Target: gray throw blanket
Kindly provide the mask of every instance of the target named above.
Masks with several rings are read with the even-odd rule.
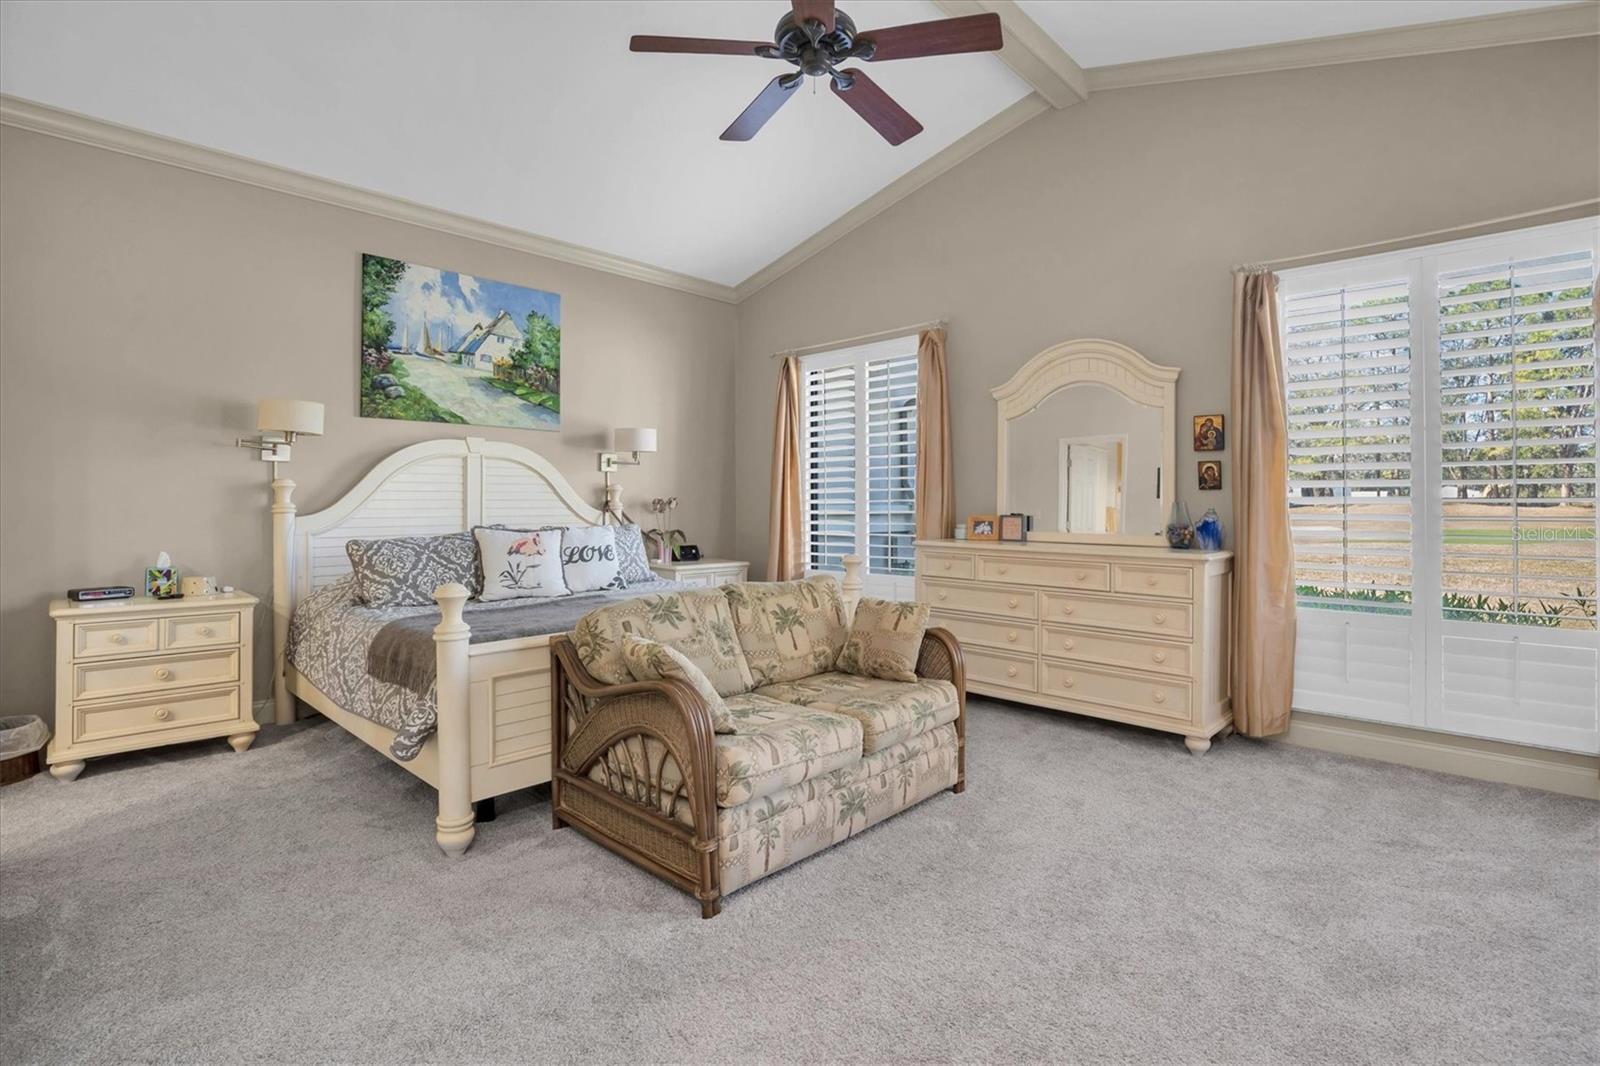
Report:
[[[605,605],[679,589],[681,584],[662,580],[652,584],[553,598],[467,604],[463,619],[471,628],[469,642],[473,644],[532,636],[570,632],[578,620],[591,611]],[[437,661],[432,632],[441,619],[438,611],[395,619],[380,629],[367,650],[367,672],[377,680],[398,685],[427,696],[436,682]]]

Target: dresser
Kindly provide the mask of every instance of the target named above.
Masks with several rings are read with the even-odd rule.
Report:
[[[1204,753],[1215,735],[1231,728],[1228,635],[1231,606],[1232,553],[1061,542],[1002,543],[927,539],[916,543],[917,598],[932,605],[932,623],[952,630],[963,646],[968,690],[1051,709],[1093,716],[1180,734],[1191,752]]]
[[[650,563],[652,571],[662,578],[693,586],[715,587],[731,583],[747,581],[748,562],[714,559],[703,559],[689,562]]]
[[[75,780],[89,758],[193,740],[226,737],[236,752],[248,750],[259,728],[251,712],[252,614],[258,599],[245,593],[229,593],[169,600],[141,597],[123,601],[86,605],[64,600],[53,601],[48,610],[56,625],[55,734],[46,752],[51,774],[61,781]]]

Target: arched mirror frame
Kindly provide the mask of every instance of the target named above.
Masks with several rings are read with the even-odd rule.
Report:
[[[997,403],[997,511],[1006,512],[1008,494],[1008,432],[1011,421],[1028,414],[1056,392],[1075,385],[1098,385],[1110,388],[1132,402],[1157,408],[1161,414],[1162,435],[1158,509],[1163,525],[1175,495],[1176,411],[1176,384],[1180,369],[1153,363],[1136,350],[1114,341],[1088,338],[1063,342],[1036,354],[1005,383],[991,391]],[[1038,531],[1029,534],[1029,540],[1166,547],[1162,533],[1081,533]]]

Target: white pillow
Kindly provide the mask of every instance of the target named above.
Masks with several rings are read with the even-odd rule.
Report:
[[[475,530],[484,577],[481,599],[487,601],[517,598],[547,598],[567,595],[569,591],[564,582],[561,558],[562,531],[558,529],[533,531],[495,529],[478,526]]]
[[[562,530],[561,553],[565,585],[574,593],[626,587],[620,573],[619,553],[616,546],[614,529],[609,526],[569,526]]]

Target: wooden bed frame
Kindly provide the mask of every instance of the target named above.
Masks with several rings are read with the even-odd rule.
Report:
[[[603,512],[587,504],[547,459],[514,444],[471,437],[422,442],[399,450],[382,461],[328,509],[297,518],[291,479],[272,482],[274,699],[277,724],[293,722],[296,697],[437,790],[439,799],[434,838],[447,856],[462,856],[475,837],[475,803],[551,780],[550,635],[469,644],[470,629],[461,616],[470,590],[455,583],[436,591],[443,618],[434,631],[437,656],[437,728],[413,761],[401,762],[388,753],[394,732],[340,707],[285,660],[289,622],[296,603],[312,591],[350,572],[344,545],[348,539],[446,534],[495,523],[517,526],[603,524]]]

